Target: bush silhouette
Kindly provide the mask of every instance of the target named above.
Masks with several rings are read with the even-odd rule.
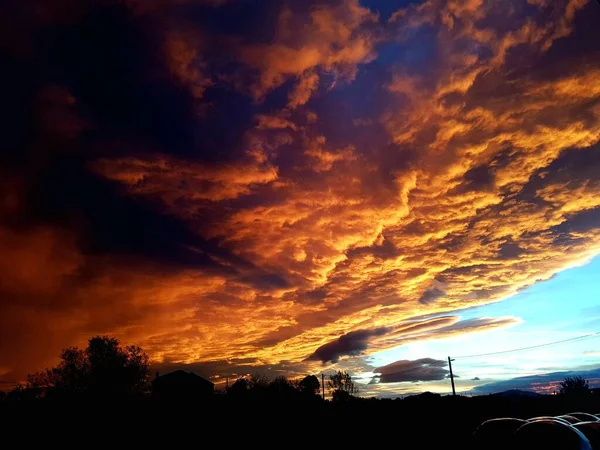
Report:
[[[319,394],[320,384],[317,377],[314,375],[308,375],[299,382],[297,386],[300,393],[306,396],[313,396]]]
[[[560,384],[560,394],[564,395],[573,396],[585,396],[591,394],[591,391],[587,380],[581,376],[576,376],[574,377],[566,377]]]
[[[332,399],[335,401],[343,401],[349,399],[358,393],[358,389],[354,382],[353,382],[349,373],[345,371],[337,371],[336,373],[329,376],[328,386],[332,391]]]

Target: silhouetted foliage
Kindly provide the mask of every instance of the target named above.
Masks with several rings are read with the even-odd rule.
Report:
[[[248,381],[250,389],[254,391],[264,390],[268,387],[271,382],[271,378],[264,374],[257,373],[250,375]]]
[[[317,398],[316,395],[320,386],[318,379],[314,376],[308,376],[299,381],[293,379],[289,379],[284,376],[279,376],[272,378],[265,374],[258,373],[238,379],[228,390],[227,393],[232,396],[239,397],[245,396],[254,400],[259,401],[267,400],[272,401],[285,401],[294,402]]]
[[[357,394],[358,394],[358,388],[352,380],[350,374],[345,371],[337,371],[335,374],[329,375],[328,386],[332,391],[332,399],[335,401],[340,401],[347,400]]]
[[[250,389],[250,385],[247,379],[245,378],[238,378],[240,379],[236,380],[228,390],[228,394],[237,396],[242,395],[246,395]]]
[[[318,395],[320,387],[319,379],[314,375],[308,375],[301,380],[297,385],[298,390],[305,396]]]
[[[11,402],[20,402],[31,399],[32,397],[27,391],[26,387],[20,384],[14,387],[6,396],[6,401]]]
[[[275,378],[269,383],[268,388],[269,395],[276,398],[281,399],[289,399],[298,394],[298,392],[293,385],[285,376],[280,376]]]
[[[573,396],[585,396],[591,394],[591,391],[587,380],[581,376],[576,376],[574,377],[566,377],[560,384],[560,394],[564,395]]]
[[[83,350],[73,347],[63,350],[60,357],[61,361],[56,367],[40,372],[27,375],[27,389],[34,389],[47,388],[58,394],[77,395],[85,393],[98,395],[143,393],[147,391],[150,375],[148,361],[148,355],[138,346],[133,346],[120,347],[118,339],[114,338],[97,336],[89,339],[87,348]]]

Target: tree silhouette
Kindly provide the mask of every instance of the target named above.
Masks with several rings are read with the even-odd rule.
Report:
[[[328,386],[332,391],[332,397],[334,401],[338,401],[347,400],[353,396],[358,393],[358,388],[352,380],[350,374],[345,371],[337,371],[335,374],[329,375]]]
[[[237,396],[242,395],[246,395],[250,389],[250,385],[247,379],[245,378],[240,378],[234,382],[227,392],[228,394]]]
[[[118,339],[105,336],[97,336],[89,339],[87,348],[83,350],[76,347],[65,348],[62,352],[58,366],[44,371],[27,375],[27,388],[49,388],[56,393],[72,395],[85,394],[101,395],[142,393],[147,390],[150,376],[148,359],[148,355],[138,346],[132,346],[120,347]]]
[[[287,378],[283,376],[278,376],[269,383],[268,388],[269,395],[275,398],[282,399],[289,399],[293,398],[298,395],[298,393],[291,382]]]
[[[314,375],[308,375],[301,380],[297,385],[298,389],[302,394],[307,396],[318,395],[319,390],[320,388],[320,384],[318,378]]]
[[[272,381],[271,378],[267,375],[259,373],[255,373],[250,375],[248,381],[250,389],[254,391],[261,391],[266,389]]]
[[[589,395],[591,391],[587,380],[581,376],[576,376],[574,377],[566,377],[560,384],[560,394],[564,395],[573,396],[582,396]]]
[[[40,372],[33,373],[27,375],[27,386],[30,389],[43,388],[52,388],[63,393],[74,394],[78,394],[86,391],[89,386],[89,379],[90,367],[84,351],[74,347],[70,347],[62,350],[60,357],[60,362],[57,367]]]

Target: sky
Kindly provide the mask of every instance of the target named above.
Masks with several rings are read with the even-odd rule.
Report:
[[[449,392],[447,357],[452,355],[460,392],[487,393],[514,385],[547,392],[564,373],[584,373],[599,379],[598,339],[592,338],[530,350],[476,358],[467,356],[568,339],[599,331],[600,186],[600,42],[597,38],[598,2],[587,0],[304,0],[92,0],[8,0],[1,10],[3,143],[0,147],[0,384],[7,386],[24,379],[26,374],[55,364],[62,348],[83,344],[93,335],[110,335],[147,350],[156,370],[190,369],[216,382],[254,372],[291,376],[349,370],[365,395],[390,396],[425,390]]]
[[[499,319],[509,317],[517,319],[516,325],[477,333],[463,334],[447,339],[425,339],[372,354],[368,358],[370,367],[379,368],[400,361],[404,362],[396,378],[404,383],[391,383],[387,386],[376,384],[379,380],[372,370],[357,374],[357,381],[369,384],[363,391],[381,396],[395,396],[409,394],[417,390],[427,390],[444,394],[451,393],[447,356],[451,356],[457,392],[468,395],[495,393],[511,389],[530,390],[540,393],[552,393],[560,389],[559,383],[567,376],[584,376],[592,387],[600,387],[600,276],[600,256],[592,260],[559,273],[550,280],[538,283],[503,301],[455,312],[463,321],[476,320],[482,317]],[[422,355],[429,355],[424,361]]]

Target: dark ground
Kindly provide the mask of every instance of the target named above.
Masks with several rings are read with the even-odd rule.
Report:
[[[280,400],[237,398],[215,395],[209,398],[192,402],[159,402],[147,398],[113,401],[105,398],[93,402],[44,400],[0,403],[0,423],[3,438],[0,442],[11,445],[3,448],[42,446],[46,448],[74,447],[155,448],[193,447],[292,448],[339,446],[351,448],[389,445],[401,449],[469,449],[470,435],[480,423],[490,418],[503,417],[529,418],[536,416],[554,416],[577,411],[600,413],[600,400],[597,395],[584,399],[570,399],[559,395],[535,398],[507,398],[491,396],[467,397],[439,397],[417,396],[399,400],[361,399],[336,403],[319,400],[285,402]]]

